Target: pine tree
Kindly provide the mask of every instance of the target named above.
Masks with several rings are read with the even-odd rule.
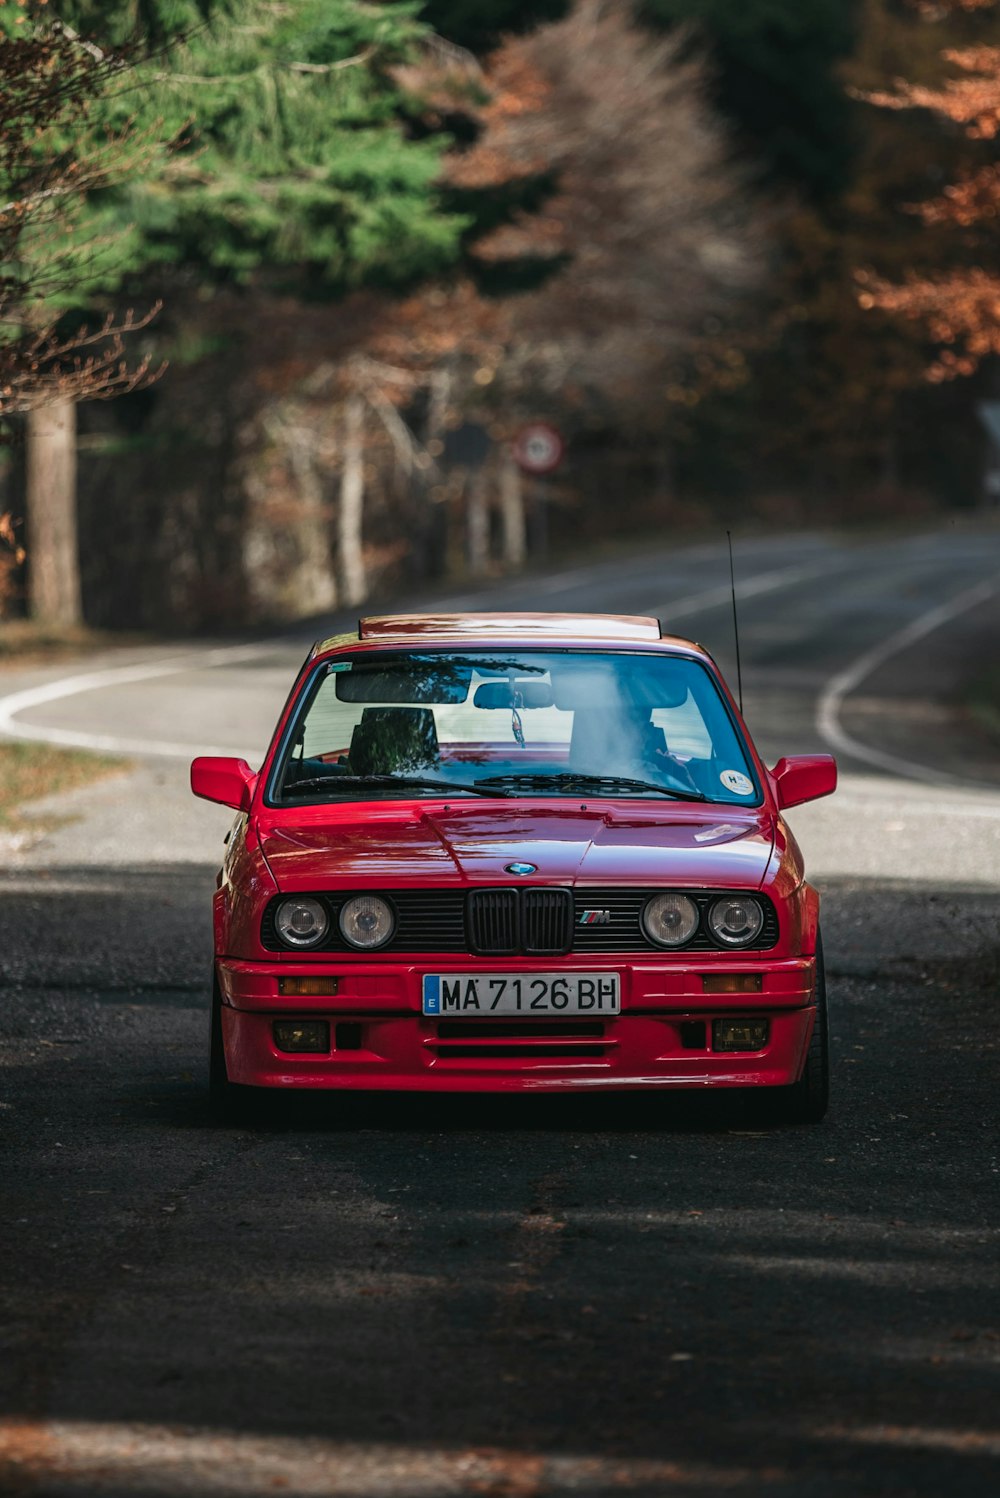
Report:
[[[30,23],[38,34],[67,23],[87,48],[124,43],[146,52],[122,87],[109,90],[88,118],[94,138],[156,135],[163,146],[125,180],[110,183],[88,197],[87,240],[99,247],[61,305],[116,291],[139,277],[167,291],[177,277],[210,284],[268,283],[291,291],[325,287],[330,293],[364,285],[400,286],[445,268],[455,257],[465,220],[443,210],[436,184],[445,140],[411,138],[406,131],[394,69],[408,57],[423,34],[412,4],[368,5],[351,0],[141,0],[107,4],[81,0],[58,7],[34,7]],[[73,407],[65,402],[58,424],[49,415],[33,417],[35,443],[73,445]],[[33,518],[29,494],[29,540],[36,559],[48,540]],[[72,464],[63,462],[64,488],[71,483]]]
[[[44,25],[32,26],[23,6],[0,6],[0,431],[10,441],[12,416],[27,414],[31,431],[45,433],[46,440],[29,444],[28,479],[35,500],[36,532],[51,539],[34,561],[30,580],[37,613],[56,623],[72,623],[79,617],[79,589],[72,496],[74,455],[66,416],[80,399],[104,399],[135,387],[147,375],[148,359],[129,366],[122,337],[145,321],[111,311],[95,325],[74,320],[60,324],[60,310],[77,299],[81,285],[105,253],[105,246],[85,226],[87,198],[155,154],[152,140],[141,141],[129,123],[117,132],[94,134],[88,127],[89,117],[130,72],[131,50],[86,44],[67,24],[47,17]],[[5,558],[22,557],[8,518],[2,528]]]

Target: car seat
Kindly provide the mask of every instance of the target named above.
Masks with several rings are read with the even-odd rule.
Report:
[[[360,775],[407,773],[436,765],[439,757],[438,741],[433,710],[426,707],[379,707],[364,708],[360,722],[354,728],[348,756],[351,772]]]
[[[604,707],[578,707],[573,714],[573,730],[569,742],[569,770],[579,770],[583,774],[618,773],[609,761],[614,758],[615,720]]]

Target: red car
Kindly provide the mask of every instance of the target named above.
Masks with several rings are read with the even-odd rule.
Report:
[[[827,1016],[816,893],[804,879],[802,858],[781,811],[835,790],[837,765],[826,754],[786,758],[766,770],[711,656],[688,640],[664,636],[653,619],[599,615],[485,614],[378,617],[314,647],[297,679],[260,772],[237,759],[199,757],[190,771],[194,794],[238,809],[214,899],[215,979],[211,1029],[211,1088],[223,1113],[279,1088],[546,1092],[704,1088],[764,1088],[780,1119],[815,1123],[826,1111],[828,1087]]]

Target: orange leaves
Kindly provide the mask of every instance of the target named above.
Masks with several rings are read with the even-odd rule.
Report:
[[[26,558],[26,552],[17,539],[13,517],[9,511],[0,515],[0,545],[8,560],[12,559],[15,565],[20,565]]]
[[[943,20],[949,13],[972,13],[996,7],[997,0],[909,0],[910,5],[919,12],[924,19],[933,22]]]
[[[923,323],[931,340],[942,347],[925,373],[935,383],[973,374],[985,358],[1000,354],[1000,275],[979,265],[965,266],[929,275],[910,274],[902,284],[890,282],[867,270],[857,273],[859,305]],[[941,59],[964,75],[931,88],[898,81],[892,91],[865,95],[869,102],[890,109],[922,108],[931,110],[943,120],[961,127],[970,139],[987,142],[1000,135],[1000,47],[982,44],[943,49]],[[986,230],[990,239],[989,255],[995,259],[993,222],[1000,216],[1000,162],[993,161],[968,172],[928,202],[908,206],[929,226],[963,230],[960,255],[967,255],[972,232]],[[919,8],[931,19],[940,19],[950,12],[994,10],[997,0],[954,0],[933,7],[922,3]]]
[[[17,570],[25,560],[26,552],[18,540],[12,515],[8,512],[0,514],[0,619],[5,618],[8,612],[15,593],[16,583],[15,575]]]
[[[929,226],[954,225],[965,228],[996,218],[1000,212],[1000,163],[993,163],[967,175],[957,182],[948,186],[939,197],[916,205],[909,205],[909,211],[916,213]]]
[[[959,50],[952,49],[941,54],[945,60],[962,69],[969,76],[947,80],[938,88],[916,85],[899,80],[892,91],[876,91],[861,95],[866,101],[879,107],[900,110],[915,108],[927,109],[963,127],[972,139],[993,139],[1000,130],[1000,49],[991,46]]]
[[[985,357],[1000,354],[1000,275],[974,266],[937,277],[910,276],[902,285],[887,281],[868,271],[858,272],[859,303],[866,309],[874,309],[926,323],[931,340],[944,346],[928,369],[927,376],[934,383],[972,374]]]
[[[525,151],[522,134],[515,127],[527,117],[543,112],[551,93],[551,85],[528,56],[530,40],[516,39],[507,43],[491,60],[488,82],[491,91],[488,101],[476,112],[481,131],[478,141],[469,150],[451,156],[446,177],[453,185],[474,189],[500,186],[508,182],[534,176],[546,170],[549,165],[546,155],[535,150]]]

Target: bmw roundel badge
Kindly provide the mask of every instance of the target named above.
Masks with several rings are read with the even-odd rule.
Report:
[[[533,864],[525,862],[514,862],[505,866],[505,871],[514,875],[524,876],[529,875],[537,871],[537,867]]]

